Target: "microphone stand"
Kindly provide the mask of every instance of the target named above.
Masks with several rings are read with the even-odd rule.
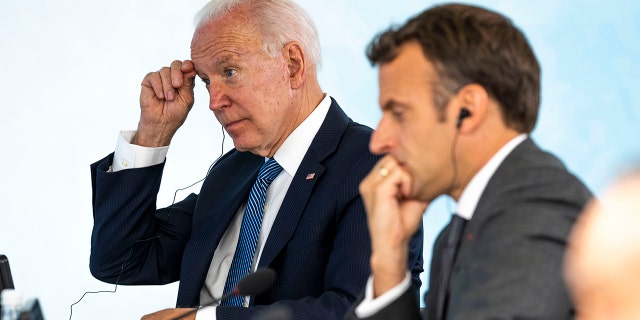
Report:
[[[195,313],[202,308],[213,305],[223,300],[232,296],[244,296],[257,295],[270,287],[275,280],[275,271],[269,268],[263,268],[265,269],[260,269],[246,276],[237,283],[233,290],[224,294],[219,299],[214,299],[206,304],[199,306],[182,314],[170,320],[178,320]]]

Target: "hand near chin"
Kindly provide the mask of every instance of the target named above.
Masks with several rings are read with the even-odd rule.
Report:
[[[411,237],[418,229],[422,222],[422,216],[428,204],[424,201],[417,200],[412,193],[413,177],[392,157],[388,155],[379,161],[361,183],[359,189],[363,199],[369,220],[369,226],[373,235],[377,235],[381,238],[387,238],[393,243],[402,242],[407,245]]]
[[[372,253],[371,264],[374,283],[374,294],[377,296],[385,292],[401,282],[404,278],[407,270],[408,248],[409,242],[422,223],[422,216],[428,204],[427,202],[414,199],[412,193],[413,177],[392,157],[388,155],[379,161],[370,173],[360,184],[360,190],[367,213],[368,223],[372,244]]]
[[[141,113],[137,133],[132,142],[135,144],[148,147],[168,146],[174,134],[184,122],[194,102],[195,67],[191,61],[187,60],[183,61],[174,60],[169,67],[164,67],[157,71],[147,74],[141,84],[140,103]]]
[[[143,316],[140,320],[167,320],[174,319],[190,311],[195,310],[191,308],[171,308],[162,310]],[[196,316],[195,312],[179,319],[185,320],[195,320]]]

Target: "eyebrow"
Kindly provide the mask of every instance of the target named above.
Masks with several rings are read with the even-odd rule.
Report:
[[[219,67],[222,65],[227,64],[231,62],[235,63],[237,61],[241,61],[241,57],[247,54],[247,52],[236,51],[230,50],[226,50],[218,56],[214,62],[214,66]]]
[[[215,66],[218,67],[221,65],[226,64],[233,59],[230,54],[226,54],[222,56],[216,59],[216,60],[214,63]]]
[[[230,51],[213,58],[209,61],[213,60],[212,64],[214,69],[220,68],[220,67],[230,63],[233,62],[240,60],[241,59],[237,58],[243,54],[233,51]],[[203,74],[200,68],[199,69],[197,65],[195,67],[196,74],[202,78],[201,74]]]
[[[393,99],[390,99],[382,105],[381,106],[381,111],[390,110],[397,106],[404,106],[404,104],[397,101]]]

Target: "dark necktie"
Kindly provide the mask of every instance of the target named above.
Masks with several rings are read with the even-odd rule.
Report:
[[[231,292],[240,279],[244,278],[249,272],[255,252],[255,250],[261,227],[261,224],[264,212],[264,206],[267,189],[271,183],[279,174],[283,169],[272,157],[262,165],[257,178],[250,192],[241,225],[240,233],[236,249],[225,284],[224,293]],[[244,297],[240,296],[232,296],[222,301],[220,305],[227,306],[243,306]]]
[[[445,240],[445,245],[442,251],[441,264],[441,273],[440,284],[438,289],[437,300],[438,307],[437,314],[437,319],[444,319],[445,315],[448,294],[452,268],[458,251],[463,229],[467,221],[456,214],[454,214],[448,226],[448,231]]]

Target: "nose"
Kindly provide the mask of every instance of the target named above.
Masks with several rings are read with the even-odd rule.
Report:
[[[378,125],[377,129],[373,132],[370,140],[369,147],[370,151],[375,154],[385,154],[390,152],[393,146],[393,141],[391,133],[391,127],[386,123],[384,115]]]
[[[217,111],[229,105],[229,100],[223,88],[223,86],[214,84],[212,80],[208,87],[208,91],[210,96],[209,107],[211,111]]]

